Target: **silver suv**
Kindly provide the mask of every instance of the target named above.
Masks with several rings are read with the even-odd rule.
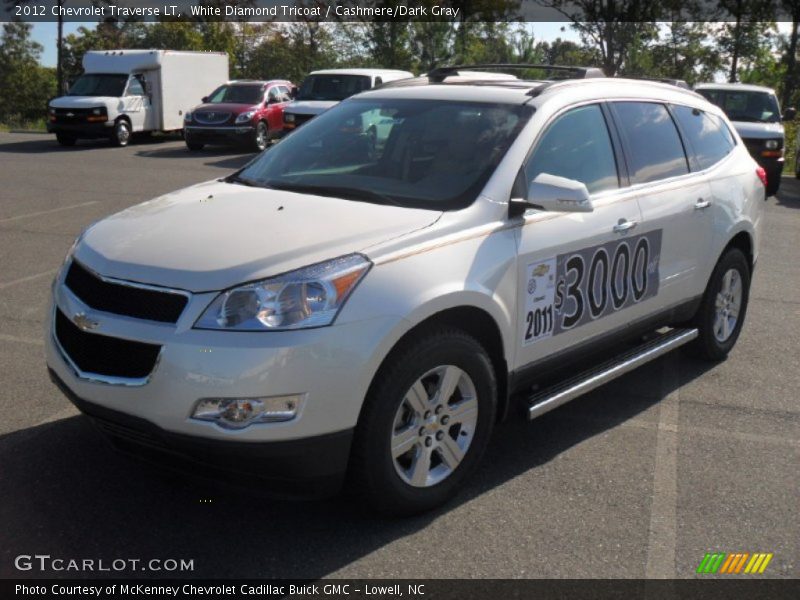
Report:
[[[326,111],[226,179],[208,181],[135,206],[92,225],[76,241],[54,283],[46,346],[47,363],[55,383],[123,449],[169,456],[210,476],[238,475],[291,491],[332,491],[346,480],[372,508],[406,514],[433,508],[451,497],[477,466],[498,420],[521,413],[532,418],[683,344],[707,359],[722,360],[735,345],[745,318],[752,271],[757,261],[766,179],[721,110],[695,93],[668,84],[597,77],[595,69],[562,69],[571,79],[529,80],[482,76],[454,66],[359,94]],[[558,375],[556,386],[530,390]]]

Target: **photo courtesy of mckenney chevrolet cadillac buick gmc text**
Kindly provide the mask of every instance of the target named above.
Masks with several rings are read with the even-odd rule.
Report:
[[[497,420],[522,413],[532,419],[680,345],[707,359],[722,360],[735,345],[745,319],[751,275],[757,261],[766,179],[722,111],[696,93],[663,83],[605,78],[593,68],[548,68],[543,79],[525,80],[471,68],[446,67],[355,95],[313,119],[228,178],[202,183],[124,210],[89,227],[76,241],[54,283],[45,354],[53,380],[122,449],[171,458],[210,477],[242,477],[273,491],[331,492],[345,484],[374,509],[403,515],[430,509],[448,500],[476,469]]]

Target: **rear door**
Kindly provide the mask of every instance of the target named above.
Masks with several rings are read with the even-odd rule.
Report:
[[[594,208],[589,214],[530,210],[523,217],[523,224],[519,229],[517,279],[517,351],[514,368],[519,369],[531,363],[592,338],[623,327],[639,313],[637,306],[657,293],[658,278],[657,261],[646,260],[641,249],[646,246],[656,252],[660,241],[655,233],[647,234],[641,231],[641,216],[635,192],[629,189],[615,133],[609,128],[607,110],[599,102],[570,108],[556,116],[544,128],[520,174],[514,196],[524,196],[529,182],[542,172],[584,182],[590,192]]]
[[[610,104],[612,114],[621,137],[632,189],[636,190],[643,217],[641,231],[659,235],[661,241],[660,250],[650,249],[647,260],[659,262],[659,309],[669,308],[693,297],[703,291],[698,289],[700,267],[712,248],[712,232],[710,211],[711,189],[703,173],[693,173],[690,166],[690,156],[667,104],[647,101],[617,101]]]

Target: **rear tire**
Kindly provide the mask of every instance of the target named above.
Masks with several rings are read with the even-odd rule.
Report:
[[[61,146],[70,147],[76,145],[77,138],[71,135],[62,133],[56,133],[56,137],[57,141]]]
[[[451,498],[476,468],[488,443],[495,420],[497,401],[496,377],[487,353],[474,338],[458,330],[443,329],[425,335],[396,350],[373,382],[357,426],[350,461],[349,476],[354,490],[367,507],[386,514],[409,515],[433,509]]]
[[[700,306],[692,324],[699,330],[699,337],[686,348],[694,355],[708,360],[717,361],[724,360],[735,345],[745,319],[748,304],[751,272],[749,263],[742,251],[737,248],[730,248],[719,260],[709,281]]]

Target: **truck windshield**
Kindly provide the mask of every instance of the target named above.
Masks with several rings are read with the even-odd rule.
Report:
[[[326,75],[310,75],[301,83],[296,100],[340,101],[371,87],[371,80],[370,76],[328,74]]]
[[[532,108],[524,105],[459,101],[392,99],[365,99],[349,99],[317,117],[261,155],[229,180],[246,185],[288,190],[316,195],[434,210],[447,210],[465,207],[473,202],[514,140],[533,112]]]
[[[84,74],[77,79],[72,85],[69,90],[68,96],[92,96],[121,97],[124,91],[128,78],[128,74]]]
[[[721,108],[731,121],[740,121],[774,123],[779,122],[781,118],[779,106],[775,95],[769,92],[734,90],[708,89],[696,90],[707,99]]]
[[[260,103],[263,99],[263,85],[224,85],[215,90],[209,97],[208,103],[227,103],[252,105]]]

